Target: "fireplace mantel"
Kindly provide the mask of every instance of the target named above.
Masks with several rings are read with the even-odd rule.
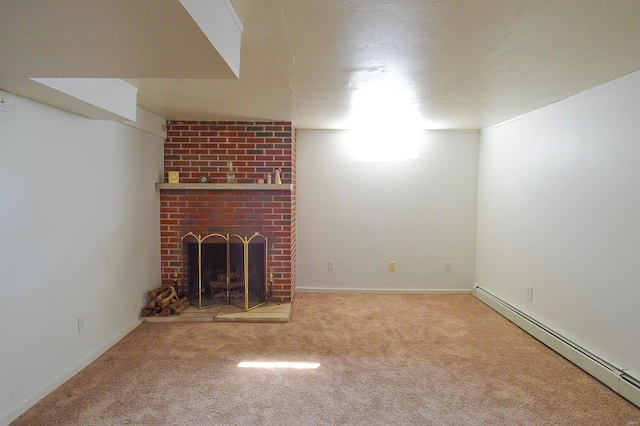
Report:
[[[235,183],[231,184],[227,183],[182,183],[178,184],[160,183],[156,183],[155,185],[157,189],[164,190],[254,190],[269,191],[280,190],[291,191],[294,186],[291,184],[269,184],[247,183]]]

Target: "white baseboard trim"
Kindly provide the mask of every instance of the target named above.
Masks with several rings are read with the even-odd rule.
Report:
[[[296,287],[296,292],[338,292],[361,293],[383,293],[381,294],[390,293],[442,293],[465,294],[472,294],[473,290],[471,289],[382,289],[360,288],[328,288],[306,287]]]
[[[640,381],[626,374],[623,369],[583,348],[509,304],[481,286],[475,285],[473,291],[474,296],[494,310],[499,313],[532,336],[592,376],[635,405],[640,407]]]
[[[142,323],[142,319],[138,319],[102,345],[79,362],[25,401],[0,420],[0,426],[7,426],[13,421],[46,396],[71,378],[103,354]]]

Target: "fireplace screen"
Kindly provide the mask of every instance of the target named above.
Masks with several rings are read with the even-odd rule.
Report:
[[[267,298],[267,238],[258,233],[248,238],[235,235],[210,234],[203,237],[190,232],[182,237],[183,291],[191,303],[201,308],[225,304],[233,304],[248,311],[266,302]]]

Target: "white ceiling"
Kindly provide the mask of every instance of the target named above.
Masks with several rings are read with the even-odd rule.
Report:
[[[0,0],[0,89],[30,97],[27,77],[120,77],[138,87],[138,106],[170,120],[292,120],[298,129],[339,129],[352,127],[361,115],[393,121],[397,115],[416,117],[423,129],[478,129],[494,124],[640,69],[640,1],[636,0],[337,0],[230,0],[243,24],[240,75],[237,79],[177,0]]]

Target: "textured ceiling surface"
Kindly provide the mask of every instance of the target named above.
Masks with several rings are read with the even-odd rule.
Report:
[[[341,129],[354,127],[368,120],[409,120],[423,129],[476,129],[495,124],[640,69],[640,2],[636,0],[414,0],[375,2],[367,0],[230,0],[244,26],[239,78],[232,77],[208,48],[176,0],[139,0],[134,2],[86,0],[33,0],[21,3],[45,10],[37,21],[21,22],[27,18],[16,12],[18,0],[0,0],[0,46],[5,54],[0,65],[0,88],[19,74],[28,77],[49,77],[72,71],[73,76],[125,78],[139,88],[138,106],[167,119],[212,120],[292,120],[298,129]],[[111,5],[135,4],[135,19],[119,15]],[[87,42],[103,47],[100,60],[76,47]],[[39,36],[52,39],[48,46],[32,41]]]

